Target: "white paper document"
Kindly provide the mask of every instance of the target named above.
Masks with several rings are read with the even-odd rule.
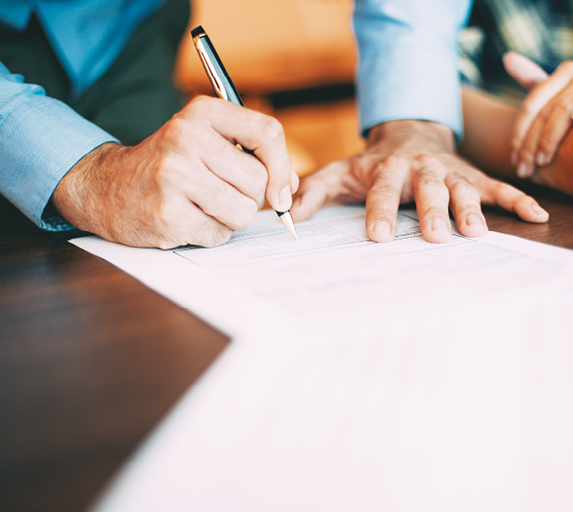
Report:
[[[455,235],[451,243],[439,245],[424,242],[415,213],[400,213],[396,239],[390,244],[376,244],[368,240],[365,229],[365,210],[361,208],[341,207],[322,212],[312,221],[299,225],[299,237],[297,242],[285,231],[272,212],[263,213],[255,223],[245,231],[236,233],[226,245],[211,249],[185,249],[174,252],[179,256],[251,291],[267,303],[274,304],[288,315],[291,324],[302,318],[322,333],[325,329],[359,334],[369,327],[391,331],[399,330],[398,324],[413,322],[412,312],[423,318],[454,316],[456,311],[465,312],[491,307],[491,303],[520,303],[524,298],[566,291],[573,293],[570,282],[564,281],[564,276],[571,276],[573,261],[571,252],[534,245],[527,250],[514,238],[493,233],[481,240],[474,240]]]
[[[573,252],[495,233],[476,240],[455,235],[449,244],[431,244],[422,240],[415,212],[400,212],[397,238],[389,244],[374,244],[366,238],[363,207],[342,206],[323,210],[312,220],[297,224],[298,241],[289,235],[273,212],[262,212],[246,230],[234,234],[228,244],[212,249],[190,247],[167,251],[129,248],[89,236],[71,242],[113,263],[182,306],[189,309],[234,338],[226,353],[189,393],[132,460],[97,506],[113,510],[438,510],[573,509],[573,343],[571,317],[573,305]]]

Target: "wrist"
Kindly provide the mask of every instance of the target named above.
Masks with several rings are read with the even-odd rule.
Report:
[[[77,162],[64,176],[54,191],[51,199],[51,203],[61,216],[74,226],[80,229],[93,231],[89,213],[93,208],[94,196],[92,177],[101,176],[109,161],[109,154],[122,146],[113,142],[108,142],[97,147]]]
[[[369,148],[383,141],[393,140],[398,141],[410,141],[421,146],[426,149],[435,149],[439,151],[451,153],[455,152],[455,141],[454,134],[451,128],[443,124],[431,121],[407,119],[408,120],[394,120],[382,123],[371,128],[368,135],[367,144]]]

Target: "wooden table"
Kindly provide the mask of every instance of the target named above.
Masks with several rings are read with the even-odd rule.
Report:
[[[549,212],[550,216],[549,222],[545,224],[531,224],[522,222],[515,216],[498,209],[483,208],[490,230],[514,235],[534,241],[560,246],[566,248],[573,249],[573,198],[567,195],[536,186],[519,184],[520,189],[537,199],[541,206]]]
[[[47,234],[21,217],[1,225],[0,234],[0,511],[84,510],[122,463],[180,397],[227,345],[229,339],[190,314],[102,260],[68,243],[71,234]]]
[[[105,262],[67,243],[70,234],[49,234],[36,229],[30,222],[20,218],[3,225],[0,230],[0,510],[84,510],[122,463],[176,401],[227,345],[228,338]],[[538,188],[530,188],[531,192],[551,214],[550,223],[541,225],[527,224],[499,210],[485,210],[490,229],[573,249],[573,198]]]

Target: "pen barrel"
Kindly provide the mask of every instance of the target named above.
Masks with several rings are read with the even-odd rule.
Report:
[[[219,98],[230,101],[236,105],[244,106],[242,99],[225,68],[209,37],[205,32],[194,38],[195,45],[204,68],[214,90]]]
[[[243,101],[234,85],[210,39],[200,25],[191,31],[193,41],[203,66],[212,86],[218,97],[244,107]],[[289,232],[296,238],[296,230],[288,209],[287,211],[275,211],[280,218]],[[238,145],[245,152],[256,157],[253,151]]]

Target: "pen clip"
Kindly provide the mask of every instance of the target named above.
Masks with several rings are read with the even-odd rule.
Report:
[[[227,93],[215,70],[215,68],[208,54],[205,49],[202,39],[200,36],[193,39],[200,58],[210,81],[218,97],[225,100],[229,100]]]

